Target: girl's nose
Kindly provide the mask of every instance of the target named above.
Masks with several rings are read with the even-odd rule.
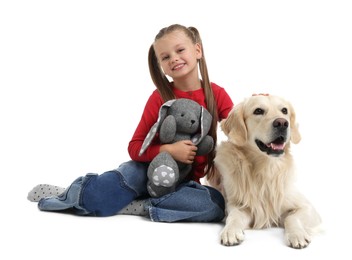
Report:
[[[179,60],[178,55],[173,55],[171,58],[171,62],[177,62]]]

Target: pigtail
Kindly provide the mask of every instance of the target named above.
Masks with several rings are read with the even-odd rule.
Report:
[[[148,62],[150,74],[153,82],[156,87],[160,93],[164,101],[165,102],[169,100],[174,99],[175,97],[170,85],[170,82],[162,71],[156,57],[153,45],[151,45],[148,55]]]
[[[201,38],[198,30],[194,27],[189,27],[188,30],[192,32],[194,39],[195,43],[200,44],[202,52],[202,58],[198,61],[199,69],[202,79],[202,86],[204,90],[207,106],[208,110],[212,116],[212,122],[211,127],[209,131],[209,135],[211,135],[214,140],[214,144],[218,143],[217,142],[217,129],[218,119],[217,106],[215,100],[213,91],[209,77],[203,46]],[[209,179],[214,175],[215,167],[214,169],[215,147],[208,155],[208,160],[205,174],[206,173]]]

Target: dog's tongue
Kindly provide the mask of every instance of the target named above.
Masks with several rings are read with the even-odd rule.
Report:
[[[274,143],[269,143],[271,144],[267,145],[269,147],[273,150],[283,150],[285,146],[285,143],[276,144]]]

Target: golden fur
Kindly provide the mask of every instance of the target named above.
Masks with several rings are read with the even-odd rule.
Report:
[[[217,173],[206,182],[221,191],[225,197],[227,217],[225,226],[221,233],[221,244],[228,246],[240,244],[244,239],[244,230],[250,228],[259,229],[274,226],[285,227],[285,237],[288,245],[294,248],[305,248],[310,242],[313,231],[320,223],[320,216],[306,199],[293,186],[294,167],[292,155],[290,153],[290,143],[298,144],[301,138],[297,127],[294,110],[291,104],[280,97],[268,95],[256,95],[246,99],[232,109],[227,119],[222,121],[220,125],[222,130],[228,139],[218,145],[215,160]]]

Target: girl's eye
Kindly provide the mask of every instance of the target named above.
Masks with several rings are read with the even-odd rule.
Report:
[[[185,49],[186,48],[182,48],[178,50],[179,53],[183,52]]]
[[[165,56],[161,58],[162,61],[166,60],[170,57],[169,56]]]

